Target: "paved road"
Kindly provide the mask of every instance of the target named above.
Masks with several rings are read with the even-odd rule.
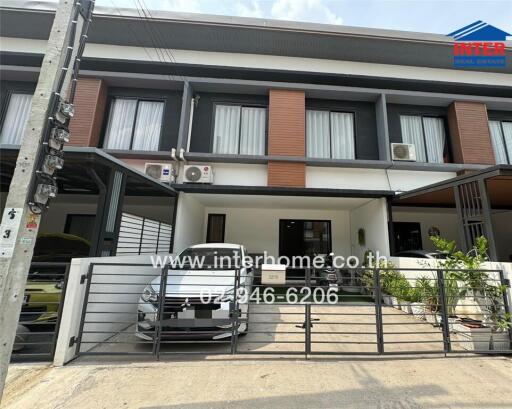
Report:
[[[434,357],[409,359],[329,360],[222,360],[124,363],[110,364],[75,363],[62,368],[17,365],[10,368],[8,384],[2,408],[18,409],[37,408],[95,408],[236,409],[319,409],[338,408],[415,409],[474,408],[483,409],[512,408],[512,360],[502,357],[457,357],[451,358]]]

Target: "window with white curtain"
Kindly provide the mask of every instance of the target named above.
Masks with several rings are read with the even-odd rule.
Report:
[[[307,156],[311,158],[353,159],[355,159],[354,115],[351,113],[337,112],[333,112],[321,110],[306,110],[306,146]]]
[[[213,153],[224,154],[264,155],[265,151],[266,121],[266,108],[235,105],[220,105],[215,105],[215,118],[213,142]]]
[[[489,126],[492,143],[496,161],[497,164],[512,164],[512,121],[507,121],[489,120]]]
[[[105,137],[104,148],[109,149],[128,150],[157,151],[159,147],[164,108],[164,101],[147,100],[131,98],[116,98],[112,100]]]
[[[444,122],[442,118],[405,115],[401,115],[400,120],[403,143],[413,144],[415,146],[417,162],[440,163],[444,163],[444,153],[446,141]]]
[[[3,122],[0,137],[0,144],[6,144],[21,145],[22,140],[27,123],[30,111],[32,99],[32,94],[22,93],[10,93],[8,105]]]

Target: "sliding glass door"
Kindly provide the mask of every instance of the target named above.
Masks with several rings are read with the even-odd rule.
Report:
[[[323,220],[307,220],[281,219],[279,228],[280,234],[279,238],[280,242],[279,251],[280,256],[285,256],[289,257],[298,256],[312,256],[322,254],[329,254],[332,250],[331,227],[331,222]]]

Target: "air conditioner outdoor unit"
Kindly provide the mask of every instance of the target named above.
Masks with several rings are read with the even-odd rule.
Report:
[[[398,161],[416,161],[416,156],[415,147],[413,144],[395,143],[391,143],[392,159]]]
[[[173,175],[172,174],[172,165],[164,163],[145,163],[145,174],[149,176],[162,182],[171,183]]]
[[[183,176],[184,180],[184,183],[198,183],[209,184],[213,183],[213,168],[209,165],[184,165],[184,172]]]

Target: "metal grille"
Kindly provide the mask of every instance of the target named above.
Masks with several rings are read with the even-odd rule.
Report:
[[[135,254],[152,254],[168,252],[171,244],[172,230],[172,226],[162,222],[127,213],[122,213],[119,235],[116,254],[118,255]]]
[[[456,200],[460,209],[460,214],[463,233],[462,237],[465,244],[466,249],[473,248],[476,243],[476,238],[481,236],[490,237],[486,224],[485,209],[487,199],[483,196],[485,193],[485,186],[482,185],[483,182],[474,181],[456,186]]]
[[[192,279],[187,278],[186,292],[180,287],[190,271],[165,268],[142,272],[136,265],[96,263],[90,265],[77,350],[77,355],[122,355],[143,354],[156,358],[186,354],[212,355],[216,354],[289,355],[377,355],[473,353],[492,354],[510,354],[512,339],[510,309],[508,298],[509,284],[500,270],[396,269],[354,269],[343,273],[337,286],[326,285],[309,269],[287,271],[287,284],[263,285],[257,278],[241,269],[224,270],[220,269],[196,270]],[[251,296],[245,300],[242,289],[246,289]],[[214,295],[205,299],[204,288]],[[296,297],[290,298],[291,288]],[[330,294],[325,298],[324,290]]]
[[[26,361],[52,361],[59,330],[60,320],[66,289],[69,267],[69,263],[59,262],[39,262],[31,264],[26,288],[24,294],[24,299],[20,316],[11,360],[15,362]]]

